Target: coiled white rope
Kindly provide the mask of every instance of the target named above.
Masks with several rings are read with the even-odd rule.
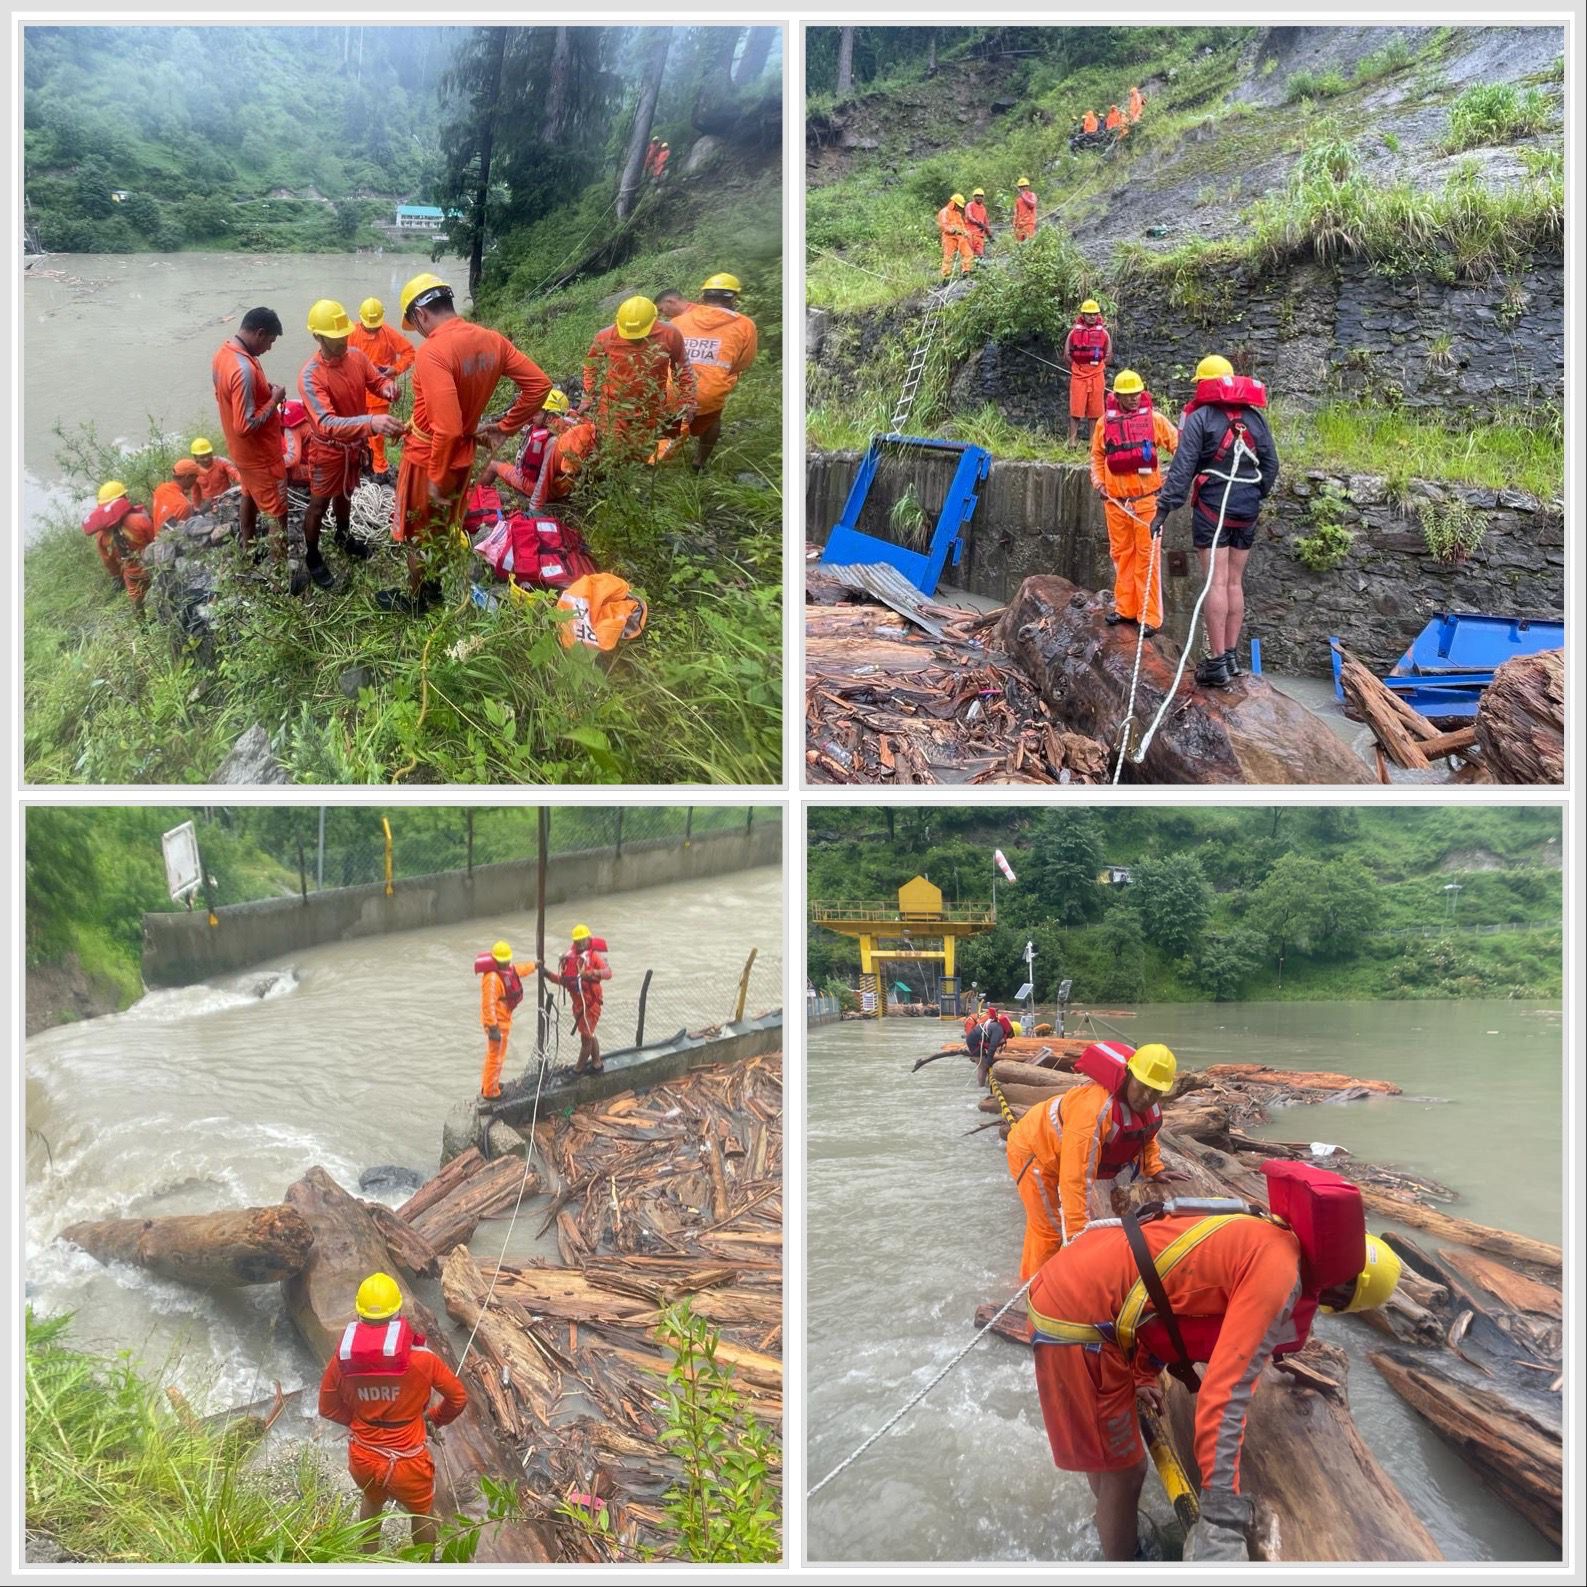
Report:
[[[943,1368],[919,1391],[906,1402],[898,1411],[837,1466],[806,1492],[806,1498],[812,1498],[863,1455],[895,1426],[959,1365],[979,1341],[989,1333],[1002,1316],[1026,1295],[1036,1275],[1032,1275],[1020,1288]]]
[[[1193,644],[1201,611],[1216,574],[1217,555],[1225,520],[1228,499],[1234,483],[1260,484],[1262,476],[1259,467],[1254,477],[1238,475],[1241,453],[1255,458],[1254,454],[1237,430],[1228,473],[1209,469],[1200,471],[1210,478],[1223,478],[1226,482],[1210,552],[1207,578],[1192,611],[1186,645],[1182,650],[1173,681],[1137,752],[1132,758],[1132,765],[1140,766],[1156,733],[1173,702]]]

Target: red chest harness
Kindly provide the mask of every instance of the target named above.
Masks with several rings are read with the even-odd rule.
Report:
[[[1089,366],[1099,364],[1103,361],[1108,341],[1108,331],[1102,323],[1090,327],[1077,320],[1072,328],[1070,339],[1070,356],[1072,364]]]
[[[1149,474],[1157,465],[1153,411],[1150,394],[1143,392],[1136,410],[1128,411],[1120,406],[1115,395],[1109,392],[1105,398],[1104,431],[1104,453],[1107,471],[1117,474]]]
[[[525,440],[517,461],[517,468],[528,479],[537,478],[552,440],[552,431],[546,427],[533,427],[526,432]]]
[[[477,974],[495,973],[499,975],[503,985],[506,1003],[509,1011],[515,1011],[523,999],[524,991],[522,980],[515,968],[510,962],[505,964],[498,962],[490,952],[484,952],[475,959],[475,970]]]
[[[1224,414],[1228,424],[1205,468],[1195,478],[1191,499],[1192,507],[1206,517],[1217,517],[1210,504],[1211,498],[1223,496],[1218,486],[1230,486],[1229,474],[1234,474],[1233,484],[1255,486],[1262,483],[1256,448],[1246,417],[1247,410],[1266,407],[1266,384],[1250,376],[1225,376],[1199,381],[1193,399],[1183,408],[1183,419],[1200,407],[1216,407]],[[1256,521],[1254,517],[1241,517],[1225,512],[1224,521],[1226,527],[1244,529]],[[1247,471],[1241,471],[1240,463],[1247,462]]]

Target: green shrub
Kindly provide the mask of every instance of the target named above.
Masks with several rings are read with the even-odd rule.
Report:
[[[1336,96],[1349,90],[1350,83],[1338,69],[1330,68],[1322,71],[1306,69],[1292,74],[1286,83],[1285,102],[1291,103],[1304,99],[1322,99]]]
[[[1512,83],[1478,84],[1462,92],[1450,107],[1449,122],[1444,145],[1446,151],[1452,153],[1475,147],[1513,142],[1541,131],[1551,117],[1551,103],[1548,95],[1538,87],[1520,91]]]
[[[1342,488],[1329,480],[1308,503],[1308,517],[1312,525],[1311,531],[1294,542],[1294,551],[1298,560],[1312,572],[1323,573],[1341,566],[1347,558],[1354,540],[1354,533],[1346,524],[1346,515],[1349,510],[1348,500]]]
[[[1352,73],[1354,84],[1361,86],[1381,79],[1405,68],[1412,61],[1412,51],[1404,39],[1396,38],[1381,48],[1363,57],[1357,61]]]
[[[1424,501],[1419,505],[1418,514],[1428,550],[1442,562],[1451,563],[1463,560],[1482,543],[1486,533],[1486,524],[1483,516],[1458,495],[1450,494],[1444,502]]]

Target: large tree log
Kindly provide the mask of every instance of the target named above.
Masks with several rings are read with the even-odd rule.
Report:
[[[449,1196],[485,1164],[486,1160],[476,1146],[470,1146],[449,1160],[406,1201],[395,1211],[398,1217],[410,1223],[421,1213]]]
[[[371,1272],[391,1269],[393,1259],[366,1209],[317,1166],[289,1188],[286,1199],[299,1212],[314,1234],[313,1251],[303,1271],[282,1286],[289,1315],[316,1360],[328,1360],[348,1322],[354,1319],[354,1300],[359,1283]],[[493,1421],[489,1404],[475,1373],[466,1372],[469,1403],[462,1416],[442,1430],[434,1441],[438,1510],[443,1514],[462,1514],[478,1518],[487,1513],[479,1478],[486,1476],[517,1489],[522,1464]],[[550,1542],[539,1522],[505,1521],[485,1528],[475,1558],[480,1563],[537,1563],[551,1560]],[[431,1348],[456,1369],[456,1355],[439,1322],[415,1295],[406,1294],[404,1312],[425,1335]]]
[[[1561,1247],[1525,1236],[1456,1218],[1362,1185],[1363,1199],[1369,1211],[1444,1238],[1521,1263],[1558,1271],[1562,1265]]]
[[[1373,1352],[1368,1357],[1391,1388],[1477,1471],[1492,1490],[1557,1546],[1562,1540],[1562,1446],[1558,1430],[1547,1428],[1518,1408],[1508,1396],[1460,1382],[1425,1358],[1411,1358],[1402,1352]]]
[[[203,1287],[233,1287],[275,1282],[300,1272],[308,1260],[314,1236],[301,1216],[288,1205],[200,1214],[76,1223],[63,1231],[61,1238],[84,1249],[102,1262],[120,1261],[140,1267],[168,1279]]]
[[[1565,663],[1562,649],[1515,658],[1500,665],[1479,703],[1474,728],[1485,771],[1495,782],[1562,784],[1564,775],[1564,715]]]
[[[1210,1079],[1244,1081],[1290,1089],[1341,1091],[1357,1089],[1384,1095],[1402,1095],[1401,1088],[1394,1083],[1375,1079],[1361,1079],[1335,1072],[1281,1070],[1257,1063],[1228,1063],[1211,1065],[1201,1072]]]
[[[1257,1516],[1250,1555],[1255,1559],[1293,1561],[1373,1561],[1434,1560],[1443,1558],[1434,1538],[1360,1437],[1349,1410],[1346,1391],[1349,1363],[1342,1349],[1313,1337],[1294,1360],[1300,1374],[1269,1364],[1262,1371],[1251,1399],[1241,1460],[1241,1491],[1254,1501]],[[1169,1420],[1177,1450],[1188,1473],[1199,1486],[1200,1474],[1193,1456],[1195,1400],[1181,1385],[1171,1382],[1168,1396]]]
[[[454,1247],[468,1241],[481,1221],[512,1206],[521,1191],[525,1197],[540,1193],[541,1181],[525,1159],[502,1157],[481,1165],[446,1196],[408,1221],[438,1254],[444,1255]]]
[[[1001,1086],[1020,1085],[1057,1094],[1085,1083],[1085,1077],[1076,1074],[1013,1059],[999,1058],[992,1066],[991,1075]]]
[[[1224,784],[1355,784],[1373,781],[1371,772],[1323,721],[1258,677],[1244,676],[1223,690],[1197,688],[1189,667],[1140,768],[1127,756],[1125,777],[1147,783]],[[1127,711],[1136,653],[1136,630],[1125,625],[1107,628],[1101,599],[1054,575],[1028,577],[999,622],[996,641],[1022,665],[1063,725],[1114,746]],[[1176,670],[1157,640],[1144,645],[1131,734],[1136,746],[1166,698]]]

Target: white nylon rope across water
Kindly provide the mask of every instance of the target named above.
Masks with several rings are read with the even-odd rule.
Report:
[[[1032,1275],[1020,1288],[947,1364],[916,1394],[833,1470],[807,1491],[807,1499],[814,1496],[857,1460],[899,1422],[935,1388],[969,1353],[974,1347],[1015,1304],[1024,1297],[1037,1275]]]
[[[1146,581],[1137,618],[1138,638],[1131,683],[1127,704],[1127,712],[1119,731],[1118,755],[1112,781],[1115,786],[1119,783],[1128,746],[1128,730],[1133,721],[1134,707],[1144,649],[1153,573],[1161,554],[1160,536],[1154,535],[1150,540]],[[1125,501],[1107,498],[1139,523],[1143,521]]]
[[[1260,468],[1254,480],[1237,476],[1241,453],[1255,457],[1237,432],[1229,472],[1224,474],[1214,470],[1202,470],[1208,477],[1225,479],[1226,483],[1219,511],[1218,520],[1210,551],[1207,579],[1192,612],[1186,645],[1182,651],[1173,681],[1132,762],[1136,766],[1141,765],[1157,730],[1174,700],[1195,637],[1198,620],[1215,575],[1217,554],[1224,524],[1228,499],[1234,482],[1261,483]]]

